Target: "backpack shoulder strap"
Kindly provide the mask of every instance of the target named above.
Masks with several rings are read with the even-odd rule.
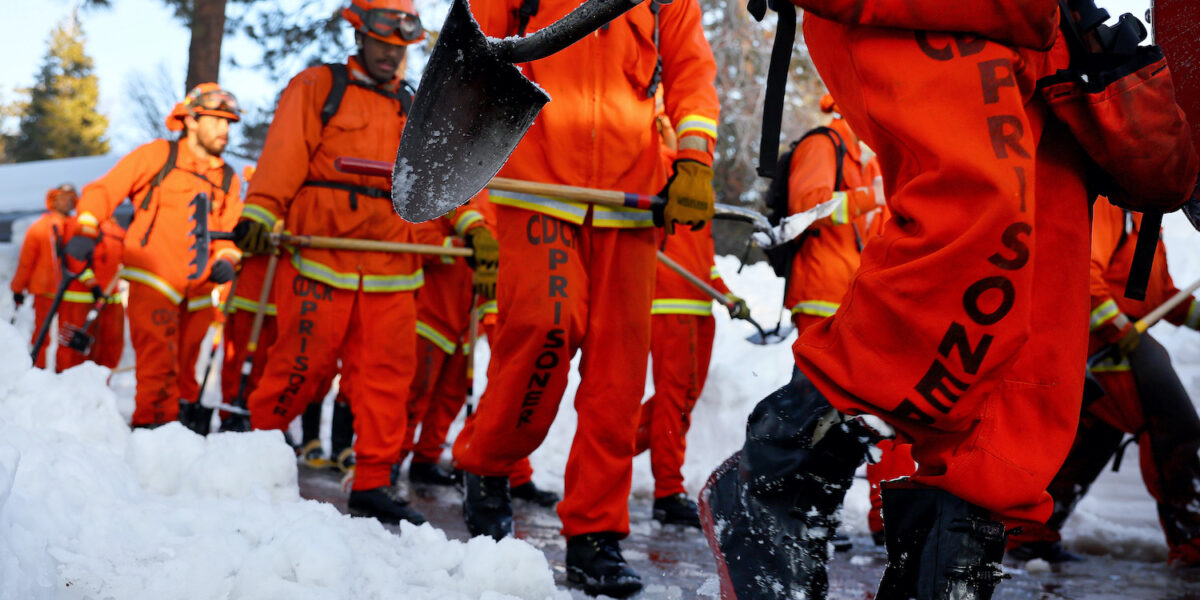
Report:
[[[176,167],[178,152],[179,140],[168,140],[169,148],[167,158],[163,166],[150,183],[149,189],[140,206],[141,211],[149,208],[152,196],[155,190],[161,185],[167,174]]]
[[[330,69],[332,76],[332,85],[326,99],[321,111],[321,121],[323,126],[327,124],[337,112],[342,101],[349,79],[348,70],[345,64],[339,63],[329,63],[324,65]]]
[[[225,195],[228,195],[233,179],[235,173],[233,168],[227,164],[222,165],[223,177],[221,187]]]
[[[844,159],[849,150],[841,136],[836,130],[826,126],[819,126],[807,132],[800,139],[797,144],[807,138],[814,135],[824,135],[833,143],[835,150],[835,159],[836,163],[835,182],[834,190],[837,191],[844,189],[843,169]]]

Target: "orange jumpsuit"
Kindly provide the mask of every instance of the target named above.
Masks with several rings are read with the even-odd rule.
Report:
[[[656,269],[655,291],[651,311],[651,358],[654,393],[641,409],[638,431],[648,433],[647,444],[651,454],[651,467],[655,481],[655,499],[686,492],[681,470],[685,459],[687,433],[690,426],[690,414],[704,387],[711,359],[715,327],[711,298],[660,262]],[[660,242],[662,251],[690,272],[709,281],[716,290],[724,294],[731,293],[715,267],[711,224],[700,230],[680,229]]]
[[[1082,381],[1077,372],[1085,357],[1084,332],[1089,240],[1082,160],[1075,140],[1049,114],[1036,92],[1036,82],[1068,64],[1062,40],[1050,51],[1025,49],[1019,43],[1045,48],[1055,39],[1055,3],[1043,0],[1010,10],[929,2],[866,2],[886,9],[855,13],[864,0],[795,0],[801,6],[838,19],[838,23],[809,12],[804,18],[804,34],[814,62],[849,124],[878,155],[892,217],[866,248],[837,313],[805,330],[794,346],[798,366],[839,411],[877,414],[913,443],[916,483],[940,489],[989,510],[1000,520],[1045,520],[1053,504],[1045,489],[1066,455],[1078,420]],[[945,31],[970,31],[972,23],[995,37],[927,32],[924,23],[957,27]],[[861,26],[858,21],[893,17],[892,27]],[[1038,453],[1028,453],[1029,439],[1039,442]]]
[[[46,318],[58,288],[61,275],[58,257],[58,244],[65,244],[65,227],[69,218],[53,210],[48,199],[47,204],[50,209],[27,228],[22,245],[17,269],[9,286],[13,293],[23,293],[27,291],[32,297],[35,319],[31,344],[35,342],[39,328]],[[40,350],[34,366],[45,369],[46,349],[49,345],[48,340]]]
[[[650,343],[650,317],[655,261],[652,219],[648,212],[595,207],[551,197],[492,191],[503,270],[497,290],[499,312],[486,390],[481,397],[472,436],[459,435],[453,450],[458,467],[481,476],[504,476],[540,445],[556,415],[575,351],[581,351],[581,383],[574,400],[579,420],[565,474],[565,497],[557,506],[566,537],[595,532],[628,533],[628,506],[635,432]],[[656,63],[653,13],[645,3],[559,53],[519,67],[552,97],[499,174],[504,177],[647,194],[659,193],[668,178],[662,167],[653,94],[647,94]],[[701,27],[701,9],[695,0],[681,0],[661,6],[658,49],[667,110],[681,137],[699,136],[710,150],[715,139],[719,106],[714,85],[716,66]],[[501,37],[517,34],[520,0],[476,3],[472,9],[485,34]],[[578,5],[575,1],[544,1],[527,26],[530,33],[556,21]],[[679,156],[711,164],[711,151],[682,150]]]
[[[1123,434],[1133,434],[1137,438],[1142,476],[1147,489],[1155,500],[1169,548],[1170,561],[1193,565],[1200,562],[1200,513],[1196,509],[1200,489],[1195,482],[1200,480],[1200,420],[1185,389],[1179,382],[1165,353],[1139,357],[1135,364],[1146,365],[1148,360],[1158,360],[1148,372],[1140,371],[1129,358],[1106,358],[1090,368],[1106,394],[1085,407],[1075,447],[1049,489],[1057,502],[1053,527],[1037,524],[1025,525],[1016,542],[1062,539],[1057,529],[1112,455]],[[1093,353],[1119,341],[1124,332],[1122,314],[1131,322],[1140,319],[1178,292],[1168,271],[1165,245],[1159,240],[1143,302],[1123,296],[1143,215],[1125,211],[1100,198],[1093,207],[1090,340],[1088,349]],[[1200,301],[1193,297],[1180,303],[1164,319],[1176,325],[1200,330]],[[1108,430],[1112,445],[1099,443]],[[1134,354],[1147,351],[1141,347]],[[1151,344],[1143,337],[1142,344]]]
[[[280,258],[274,286],[277,340],[268,348],[265,369],[259,384],[248,400],[254,429],[283,429],[302,412],[341,358],[342,387],[349,397],[354,415],[356,467],[353,490],[367,490],[389,485],[392,465],[400,454],[406,427],[406,410],[395,390],[408,390],[415,370],[415,335],[416,311],[412,292],[422,285],[422,271],[415,255],[287,247]],[[359,85],[348,85],[337,113],[322,127],[320,114],[333,82],[330,70],[323,66],[306,69],[292,79],[282,94],[249,192],[243,216],[271,226],[280,218],[293,233],[402,242],[413,242],[412,226],[394,214],[387,180],[337,172],[333,162],[339,155],[391,161],[406,119],[398,100]],[[352,80],[368,82],[369,78],[353,57],[346,63]],[[401,82],[396,78],[383,91],[396,92]]]
[[[152,181],[167,162],[170,144],[161,138],[141,146],[123,158],[108,173],[84,188],[77,207],[79,224],[94,227],[111,216],[115,208],[127,197],[132,200],[136,212],[125,236],[124,267],[120,275],[130,283],[127,309],[132,344],[136,355],[137,388],[132,426],[160,424],[177,419],[179,399],[194,400],[200,391],[194,372],[199,350],[212,319],[212,292],[215,287],[208,279],[212,263],[222,258],[237,263],[241,254],[230,241],[212,241],[208,263],[197,279],[191,279],[193,209],[189,204],[197,193],[207,193],[210,200],[209,230],[230,231],[241,212],[240,183],[234,175],[227,194],[223,191],[224,163],[219,157],[204,160],[192,154],[185,140],[179,143],[176,164],[145,203]]]
[[[80,277],[69,285],[59,309],[60,330],[67,336],[71,335],[69,327],[82,328],[94,303],[94,297],[91,291],[92,285],[105,289],[119,276],[124,248],[124,230],[110,220],[101,224],[99,237],[94,252],[90,271],[83,271]],[[116,368],[123,353],[125,313],[122,294],[115,287],[88,332],[94,340],[87,355],[60,343],[56,355],[55,369],[59,372],[88,360],[111,369]],[[68,264],[72,271],[86,267],[68,256]],[[74,234],[74,223],[68,225],[68,235]]]
[[[232,403],[237,396],[241,382],[241,372],[256,310],[264,283],[268,256],[247,255],[242,258],[240,270],[233,288],[232,311],[226,318],[223,341],[223,358],[221,374],[222,397],[226,403]],[[274,285],[269,294],[257,347],[264,350],[269,348],[276,338],[276,319],[277,309],[274,303]],[[266,351],[258,353],[248,378],[243,400],[254,390],[262,375],[266,359]]]

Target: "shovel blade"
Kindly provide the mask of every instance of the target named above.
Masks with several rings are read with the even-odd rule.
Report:
[[[784,324],[771,331],[765,332],[765,335],[757,331],[745,339],[755,345],[772,345],[785,342],[795,329],[791,324]]]
[[[59,344],[67,347],[70,349],[83,354],[88,354],[94,338],[78,327],[67,325],[60,331],[59,340]]]
[[[519,69],[499,55],[470,13],[466,0],[454,0],[418,87],[400,142],[393,174],[392,197],[394,208],[400,216],[411,222],[423,222],[436,218],[463,204],[482,189],[500,169],[550,97],[524,76]]]

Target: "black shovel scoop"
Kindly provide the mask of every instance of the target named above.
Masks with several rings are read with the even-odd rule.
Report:
[[[543,58],[564,49],[639,4],[643,0],[587,0],[561,20],[525,38],[490,39],[485,36],[469,10],[466,0],[454,0],[423,74],[400,141],[392,181],[392,200],[398,215],[411,222],[429,221],[466,202],[494,177],[530,127],[549,96],[513,65]]]

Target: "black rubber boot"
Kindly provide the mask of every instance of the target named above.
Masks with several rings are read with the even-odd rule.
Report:
[[[385,524],[397,524],[402,520],[418,525],[426,522],[425,517],[411,507],[408,501],[404,498],[394,486],[383,486],[368,490],[354,490],[350,492],[348,502],[349,513],[354,516],[374,518]]]
[[[515,499],[521,499],[545,508],[554,508],[561,498],[556,493],[538,488],[532,481],[532,480],[511,489],[511,497]]]
[[[331,423],[331,456],[338,457],[342,454],[344,450],[352,448],[354,437],[354,416],[348,402],[342,402],[339,394],[338,401],[334,402]]]
[[[203,436],[207,436],[210,432],[213,409],[205,407],[197,402],[190,402],[180,399],[179,406],[178,420],[182,425],[196,433]]]
[[[664,525],[679,525],[701,529],[697,504],[682,493],[654,499],[653,505],[653,519]]]
[[[310,445],[312,441],[319,440],[322,408],[322,402],[318,401],[314,401],[307,406],[301,417],[302,435],[301,446],[306,447]]]
[[[568,583],[581,588],[586,594],[594,596],[601,594],[615,598],[628,598],[642,589],[642,582],[640,576],[630,568],[620,552],[619,539],[624,536],[618,533],[598,532],[567,538],[566,567]]]
[[[486,477],[463,472],[464,497],[463,506],[463,515],[468,531],[472,537],[486,535],[498,540],[513,535],[513,517],[508,476]]]
[[[941,490],[931,488],[890,486],[881,491],[888,561],[875,600],[989,600],[1003,575],[1000,565],[1004,555],[1006,534],[1002,523],[991,520],[988,511]]]
[[[417,484],[443,486],[454,486],[457,482],[452,474],[435,463],[417,462],[415,461],[410,464],[408,477],[410,482]]]
[[[1008,551],[1008,555],[1017,560],[1026,561],[1037,559],[1044,560],[1049,563],[1056,564],[1066,562],[1081,562],[1083,558],[1065,549],[1060,541],[1047,541],[1040,541],[1026,542]]]
[[[722,597],[740,600],[801,597],[824,598],[828,588],[827,566],[831,538],[838,526],[838,512],[858,466],[865,461],[868,447],[882,438],[857,420],[838,413],[808,380],[800,377],[758,403],[748,421],[745,446],[715,470],[700,495],[701,521],[721,574]]]

